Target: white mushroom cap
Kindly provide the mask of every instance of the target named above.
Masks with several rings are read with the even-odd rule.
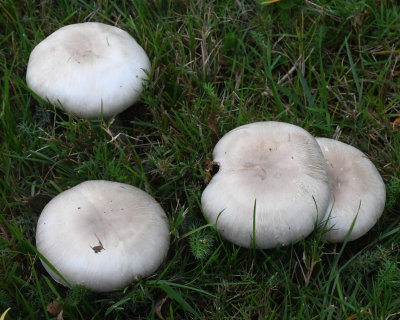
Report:
[[[327,240],[334,242],[344,242],[354,220],[356,220],[348,240],[354,240],[360,237],[370,230],[375,224],[381,215],[384,209],[386,197],[386,192],[384,183],[379,173],[373,163],[368,159],[366,155],[356,148],[347,144],[332,139],[324,138],[316,138],[326,159],[332,192],[330,203],[321,226],[325,225],[329,231],[322,236]]]
[[[36,233],[36,247],[50,263],[57,269],[70,285],[82,285],[94,291],[109,291],[123,287],[138,277],[148,276],[157,269],[165,257],[169,247],[169,224],[165,213],[161,207],[150,195],[138,188],[125,184],[101,180],[84,182],[60,194],[51,200],[45,207],[39,218]],[[52,277],[58,282],[64,284],[62,280],[42,261],[43,265]]]
[[[143,48],[126,32],[116,27],[100,23],[90,22],[69,25],[59,29],[42,41],[33,50],[28,61],[26,80],[29,87],[41,97],[56,106],[62,105],[66,111],[85,118],[99,118],[102,111],[104,117],[108,118],[124,110],[137,101],[143,89],[143,81],[148,78],[146,72],[150,72],[150,62]]]
[[[330,193],[325,161],[316,140],[304,129],[291,124],[271,121],[253,123],[236,128],[225,135],[216,145],[213,154],[213,159],[219,166],[219,170],[202,194],[201,202],[205,214],[211,223],[215,223],[223,237],[240,246],[250,247],[253,240],[253,213],[256,205],[255,224],[255,245],[259,248],[269,248],[294,242],[308,235],[313,229],[327,209]]]

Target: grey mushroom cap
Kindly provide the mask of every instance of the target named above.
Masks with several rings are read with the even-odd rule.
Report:
[[[64,108],[67,112],[72,113],[84,118],[99,118],[102,114],[105,119],[121,112],[138,100],[143,89],[143,82],[147,80],[150,69],[150,61],[142,47],[125,31],[113,26],[95,22],[89,22],[69,25],[61,28],[53,33],[38,44],[31,53],[28,64],[26,78],[27,84],[35,93],[55,106]]]
[[[307,131],[297,126],[280,122],[268,121],[253,123],[239,127],[227,133],[217,144],[213,152],[213,160],[219,165],[219,169],[203,192],[201,199],[203,211],[211,223],[215,223],[218,230],[225,239],[244,247],[250,247],[253,241],[258,248],[270,248],[291,243],[299,240],[311,233],[326,211],[329,201],[330,189],[325,161],[317,142]]]
[[[122,183],[100,180],[93,180],[84,182],[68,190],[61,193],[50,201],[43,210],[38,221],[36,235],[36,246],[39,251],[60,273],[71,286],[82,285],[94,291],[103,292],[121,288],[139,277],[148,276],[159,267],[166,255],[169,247],[169,224],[165,213],[161,207],[150,195],[138,188]],[[42,261],[45,268],[55,281],[66,285],[48,265]]]
[[[354,225],[348,237],[349,241],[358,239],[370,230],[376,223],[382,214],[385,206],[386,198],[386,189],[382,178],[375,166],[364,153],[352,146],[336,140],[325,138],[316,138],[319,144],[326,160],[332,191],[330,203],[321,226],[328,230],[323,237],[332,242],[343,242],[348,234],[353,223]]]

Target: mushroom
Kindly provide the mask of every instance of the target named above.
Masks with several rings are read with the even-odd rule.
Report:
[[[55,106],[64,108],[67,112],[72,113],[84,118],[99,118],[102,114],[104,118],[108,118],[124,110],[137,101],[143,89],[143,81],[149,78],[147,74],[150,70],[150,61],[142,47],[125,31],[113,26],[94,22],[88,22],[69,25],[59,29],[38,44],[31,53],[28,64],[26,78],[27,84],[35,93]]]
[[[323,238],[332,242],[343,242],[351,228],[351,232],[348,237],[349,241],[357,239],[370,230],[375,224],[381,215],[384,209],[386,197],[386,192],[384,183],[377,169],[364,153],[352,146],[336,140],[325,138],[317,138],[316,140],[320,146],[326,160],[332,191],[330,203],[325,214],[324,220],[320,225],[329,231],[323,234]]]
[[[100,292],[109,291],[123,287],[138,277],[148,276],[159,267],[166,255],[169,247],[169,224],[165,213],[161,207],[150,195],[138,188],[122,183],[100,180],[93,180],[84,182],[56,196],[45,206],[38,220],[36,235],[36,245],[38,250],[64,278],[70,286],[83,285],[91,290]],[[54,280],[62,284],[67,284],[43,261],[41,262]]]
[[[270,248],[295,242],[308,235],[321,219],[327,208],[330,196],[330,190],[324,157],[315,139],[304,129],[287,123],[269,121],[253,123],[241,126],[229,132],[217,143],[213,152],[213,161],[219,165],[219,169],[203,192],[201,202],[205,215],[217,228],[224,238],[240,246],[249,247],[254,243],[257,248]]]

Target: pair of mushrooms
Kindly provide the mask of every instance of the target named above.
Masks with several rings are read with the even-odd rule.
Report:
[[[250,247],[253,242],[257,248],[270,248],[295,242],[309,235],[317,225],[324,229],[323,239],[333,242],[343,242],[346,238],[350,241],[359,238],[372,228],[383,212],[386,196],[385,186],[379,173],[371,161],[360,150],[341,142],[326,138],[315,138],[305,130],[297,126],[286,123],[269,121],[254,123],[239,127],[226,134],[217,144],[213,153],[213,161],[219,165],[219,170],[202,194],[201,202],[205,214],[211,222],[215,224],[223,237],[241,246]]]
[[[169,223],[166,215],[161,207],[150,195],[139,189],[129,185],[116,182],[98,180],[84,182],[58,195],[47,204],[39,217],[36,234],[36,247],[49,263],[42,261],[45,268],[56,281],[69,286],[82,285],[94,291],[110,291],[124,286],[136,278],[149,275],[157,269],[165,257],[169,247]],[[28,64],[26,78],[28,86],[38,95],[52,104],[80,117],[92,119],[109,118],[121,112],[137,101],[150,71],[150,60],[141,46],[126,32],[118,28],[100,23],[91,22],[68,25],[58,30],[39,43],[31,53]]]
[[[286,123],[274,122],[259,122],[237,128],[226,134],[215,147],[213,156],[220,169],[203,192],[201,201],[204,212],[225,238],[241,246],[250,247],[253,242],[257,248],[269,248],[294,242],[308,235],[318,223],[328,230],[324,235],[326,240],[343,241],[351,228],[349,240],[357,239],[373,226],[383,211],[385,200],[385,189],[382,179],[373,164],[359,150],[339,142],[323,138],[315,139],[304,129]],[[122,287],[138,277],[149,275],[156,270],[166,256],[169,246],[169,224],[165,213],[159,204],[147,193],[130,185],[100,180],[84,182],[60,194],[48,203],[39,218],[36,235],[37,248],[63,278],[59,277],[52,267],[42,261],[45,268],[56,281],[70,286],[81,284],[95,291],[108,291]],[[84,23],[64,27],[55,32],[35,47],[28,61],[27,82],[30,88],[43,98],[69,112],[86,118],[111,117],[134,103],[140,94],[150,68],[150,62],[144,51],[128,33],[117,28],[98,23]]]

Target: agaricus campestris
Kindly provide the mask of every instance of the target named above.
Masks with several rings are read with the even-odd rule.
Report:
[[[326,160],[332,191],[331,200],[325,215],[324,220],[321,224],[328,230],[323,236],[326,240],[334,242],[343,242],[346,238],[354,221],[354,225],[348,238],[349,241],[354,240],[360,237],[370,230],[375,224],[381,215],[384,209],[386,198],[386,192],[384,183],[377,169],[364,153],[352,146],[336,140],[325,138],[316,138],[319,144]]]
[[[143,89],[143,82],[147,79],[150,68],[149,58],[141,46],[125,31],[113,26],[94,22],[89,22],[69,25],[61,28],[53,33],[38,44],[31,53],[28,64],[26,78],[28,86],[38,95],[58,107],[62,106],[67,111],[84,118],[99,118],[102,114],[104,118],[108,118],[124,110],[137,101]]]
[[[325,213],[329,202],[330,190],[324,157],[315,139],[305,130],[297,126],[286,123],[269,121],[270,122],[259,122],[241,126],[224,135],[213,150],[213,161],[219,165],[219,170],[202,194],[201,201],[204,212],[211,223],[215,223],[223,237],[240,246],[250,247],[253,242],[257,248],[269,248],[294,242],[308,235]]]
[[[93,180],[84,182],[68,190],[61,193],[50,201],[43,210],[38,221],[36,235],[36,246],[40,253],[52,264],[71,286],[82,285],[94,291],[103,292],[121,288],[137,278],[149,275],[159,267],[166,255],[169,247],[169,224],[165,213],[159,204],[148,194],[140,189],[126,184],[101,180]],[[45,268],[57,282],[65,284],[47,264],[42,261]]]

